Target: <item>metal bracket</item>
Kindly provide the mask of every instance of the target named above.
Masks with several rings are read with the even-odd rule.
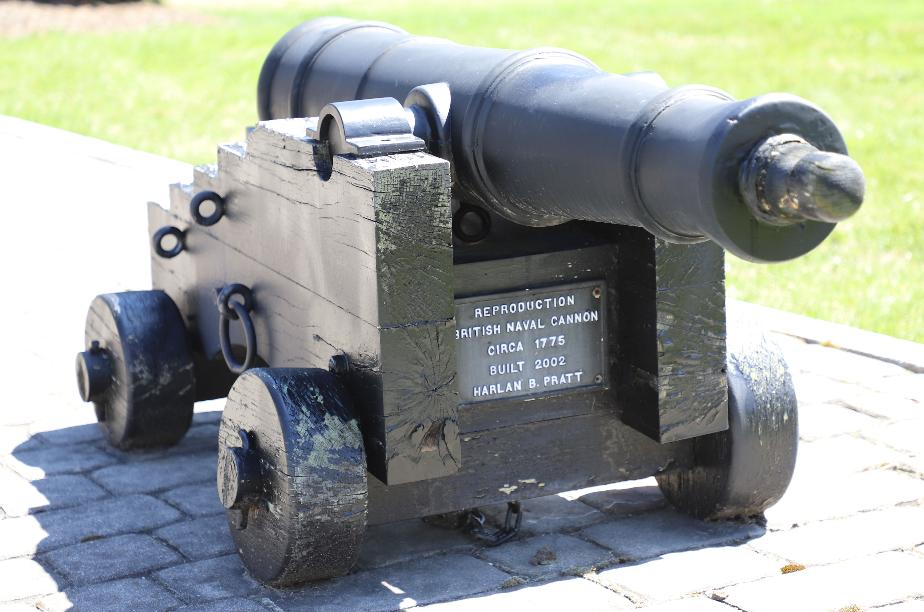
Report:
[[[331,154],[349,154],[359,157],[370,157],[380,155],[426,150],[439,157],[450,160],[451,154],[449,135],[448,116],[451,98],[448,86],[444,82],[415,87],[408,95],[403,106],[395,98],[380,98],[330,103],[323,107],[318,117],[307,119],[306,136],[329,144]]]
[[[392,98],[378,98],[374,99],[329,103],[323,108],[316,120],[309,119],[306,131],[309,137],[329,144],[331,154],[347,154],[364,157],[419,151],[426,149],[426,143],[414,134],[405,109],[398,101]]]

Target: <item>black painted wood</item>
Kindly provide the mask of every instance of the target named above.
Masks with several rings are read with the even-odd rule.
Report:
[[[644,232],[625,232],[619,270],[621,291],[618,350],[620,403],[628,408],[621,413],[624,421],[658,441],[668,442],[691,438],[727,429],[727,388],[725,368],[725,318],[724,255],[720,248],[710,243],[683,245],[669,244]]]
[[[110,364],[111,378],[107,387],[94,400],[98,419],[110,442],[122,450],[171,445],[181,439],[190,426],[195,395],[194,369],[183,321],[176,306],[166,293],[157,290],[127,292],[99,295],[92,302],[86,319],[85,336],[87,348],[96,342]]]
[[[227,510],[230,528],[236,547],[249,571],[259,580],[278,587],[346,574],[357,559],[366,525],[367,505],[367,480],[363,442],[349,394],[333,375],[324,370],[292,368],[260,368],[242,374],[231,389],[219,430],[219,467],[217,476],[220,491],[235,490],[238,483],[228,483],[241,473],[232,466],[231,449],[242,447],[239,431],[249,436],[250,450],[244,461],[257,480],[246,499]]]
[[[528,411],[502,400],[478,407],[488,420],[493,418],[497,424],[582,413],[594,401],[611,401],[624,421],[657,441],[672,442],[727,429],[727,393],[725,366],[724,254],[713,244],[678,245],[666,243],[637,228],[574,223],[552,228],[523,228],[491,215],[493,231],[486,241],[472,245],[456,240],[456,288],[459,297],[560,284],[580,280],[601,279],[606,280],[612,392],[592,394],[590,399],[576,396],[560,402],[533,401]],[[510,416],[502,416],[509,407]]]
[[[450,239],[447,165],[421,153],[358,160],[335,156],[330,181],[323,181],[317,172],[315,143],[300,136],[301,121],[295,120],[263,124],[249,135],[247,144],[221,147],[218,165],[198,168],[193,186],[175,186],[170,210],[150,206],[151,230],[169,223],[186,231],[187,251],[172,259],[153,258],[154,281],[177,300],[203,359],[217,355],[215,289],[236,281],[254,290],[254,316],[260,361],[274,367],[325,367],[333,354],[347,354],[352,367],[341,377],[356,404],[370,473],[370,522],[379,523],[655,474],[672,467],[693,465],[693,437],[723,428],[726,414],[722,253],[709,245],[669,246],[639,229],[580,222],[549,228],[523,228],[487,212],[491,230],[484,240],[474,243]],[[458,407],[455,386],[454,299],[592,280],[605,281],[609,377],[607,386],[538,398],[490,401]],[[223,194],[226,216],[213,227],[194,226],[188,216],[188,200],[200,189]]]
[[[696,463],[692,468],[673,469],[658,475],[658,483],[668,500],[683,511],[699,518],[715,519],[756,516],[777,502],[785,492],[794,473],[798,441],[797,399],[790,374],[781,350],[758,331],[747,329],[736,329],[729,336],[729,429],[725,431],[694,439]]]
[[[507,501],[527,499],[601,484],[647,477],[675,466],[691,466],[693,458],[692,440],[661,445],[624,424],[608,409],[600,408],[589,414],[532,422],[462,434],[462,451],[465,459],[459,472],[450,476],[394,486],[385,486],[372,478],[369,482],[369,525]],[[470,431],[469,417],[478,418],[464,410],[460,414],[463,431]],[[531,403],[517,402],[526,411]]]
[[[233,281],[251,287],[256,301],[253,316],[260,362],[276,367],[326,367],[333,354],[346,354],[354,367],[351,389],[355,394],[367,447],[369,470],[384,482],[394,483],[441,476],[456,471],[461,459],[453,382],[455,371],[449,167],[445,161],[420,152],[360,159],[335,156],[329,180],[318,175],[318,143],[305,137],[304,120],[261,123],[243,144],[221,146],[217,166],[198,167],[193,184],[173,186],[169,211],[153,204],[148,208],[151,229],[171,224],[185,231],[186,251],[171,259],[152,257],[153,282],[176,299],[190,330],[209,393],[221,392],[227,380],[216,380],[213,364],[219,352],[215,290]],[[189,216],[189,199],[203,189],[223,196],[225,216],[209,228],[193,224]],[[239,325],[231,322],[231,342],[241,345]]]

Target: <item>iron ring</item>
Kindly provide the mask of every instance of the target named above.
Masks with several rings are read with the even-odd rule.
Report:
[[[236,374],[241,374],[252,367],[256,356],[256,342],[255,331],[252,320],[246,308],[240,302],[232,302],[230,306],[236,314],[241,323],[245,339],[245,356],[243,362],[238,362],[233,354],[230,338],[230,318],[221,316],[219,323],[219,336],[222,354],[230,371]]]
[[[252,367],[256,357],[256,336],[253,322],[249,314],[253,309],[253,294],[249,288],[239,283],[232,283],[225,286],[219,293],[217,301],[219,310],[219,339],[223,357],[230,371],[236,374],[241,374]],[[242,362],[237,361],[233,353],[230,335],[230,320],[240,320],[245,342],[245,355]],[[242,302],[230,299],[236,295],[241,296]]]
[[[202,226],[211,226],[217,223],[224,215],[224,199],[219,195],[212,191],[201,191],[194,195],[190,202],[190,213],[196,223]],[[207,201],[213,202],[215,209],[210,215],[202,215],[200,210],[202,204]]]
[[[174,226],[163,226],[156,231],[152,238],[152,245],[155,252],[160,257],[169,259],[179,255],[185,248],[185,232]],[[177,242],[171,249],[165,249],[162,245],[162,240],[168,236],[173,236]]]
[[[242,305],[248,312],[253,310],[254,304],[252,291],[245,285],[238,283],[231,283],[224,286],[220,291],[218,295],[217,300],[219,311],[222,317],[237,320],[239,316],[236,310],[232,308],[232,303],[231,298],[236,295],[240,296],[242,300]]]

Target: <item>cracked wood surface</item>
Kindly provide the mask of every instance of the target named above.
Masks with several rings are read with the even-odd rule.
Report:
[[[197,167],[193,184],[172,186],[169,211],[153,203],[149,207],[150,231],[168,223],[186,231],[186,251],[173,259],[152,258],[154,286],[165,290],[175,299],[199,343],[198,350],[207,361],[219,354],[215,290],[230,282],[244,283],[254,291],[256,305],[253,315],[260,361],[274,367],[325,367],[332,354],[346,353],[355,365],[350,387],[355,389],[369,455],[370,471],[385,482],[403,482],[453,473],[460,462],[454,379],[452,252],[448,162],[420,152],[361,159],[334,156],[331,179],[324,181],[317,171],[318,142],[304,137],[304,119],[264,122],[249,133],[246,144],[223,145],[218,151],[218,165]],[[214,190],[225,199],[225,216],[213,227],[194,226],[188,211],[190,197],[202,190]],[[241,343],[239,325],[232,324],[232,342]]]
[[[623,289],[619,323],[620,329],[621,398],[623,404],[635,408],[623,412],[623,420],[658,441],[670,443],[727,429],[726,334],[724,271],[724,252],[711,242],[686,245],[670,244],[640,232],[633,232],[624,248],[619,268]]]

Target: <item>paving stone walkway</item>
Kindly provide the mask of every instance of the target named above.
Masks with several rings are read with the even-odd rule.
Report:
[[[222,402],[199,404],[192,429],[178,446],[162,451],[125,454],[109,448],[100,435],[90,408],[78,401],[72,373],[73,356],[81,347],[85,308],[95,293],[149,287],[144,199],[165,198],[165,185],[189,172],[185,165],[0,116],[0,200],[11,213],[0,249],[5,288],[0,320],[6,321],[4,400],[0,414],[0,610],[67,610],[387,610],[417,607],[438,610],[644,610],[664,612],[780,611],[882,609],[892,612],[924,612],[924,369],[867,357],[786,335],[776,335],[793,368],[800,402],[801,444],[795,478],[783,501],[766,513],[766,521],[706,523],[686,518],[667,507],[652,478],[527,501],[521,538],[499,548],[484,548],[463,533],[416,520],[369,529],[357,571],[341,579],[285,591],[266,588],[249,578],[237,558],[214,487],[216,435]],[[502,520],[503,507],[483,508],[490,520]]]

